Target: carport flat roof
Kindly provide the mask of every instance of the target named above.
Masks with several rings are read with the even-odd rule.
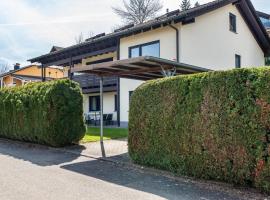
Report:
[[[100,76],[117,76],[123,78],[127,78],[141,80],[148,80],[160,78],[165,77],[162,73],[163,70],[176,70],[176,75],[191,74],[210,71],[209,69],[194,66],[165,59],[155,57],[147,56],[143,56],[145,57],[140,57],[114,61],[96,64],[89,65],[73,68],[71,70],[72,73],[77,73],[75,72],[94,74]]]

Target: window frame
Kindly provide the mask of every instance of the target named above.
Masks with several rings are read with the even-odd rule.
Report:
[[[100,96],[98,95],[96,96],[89,96],[89,112],[99,112],[100,110]],[[92,99],[95,98],[96,98],[97,104],[97,108],[95,111],[92,107]]]
[[[229,13],[229,30],[234,33],[237,33],[237,16],[235,14],[231,13]],[[231,18],[235,19],[234,20],[234,24],[231,24]]]
[[[270,57],[266,57],[265,60],[265,64],[266,66],[270,66]]]
[[[142,49],[143,47],[155,44],[159,44],[158,53],[159,54],[158,57],[160,57],[160,40],[158,40],[150,42],[137,45],[129,47],[129,58],[133,58],[130,56],[132,56],[131,53],[133,49],[138,48],[139,48],[139,57],[142,56]]]
[[[129,104],[131,102],[131,98],[134,91],[129,91]]]
[[[235,54],[235,68],[241,68],[242,66],[242,59],[241,55],[237,54]],[[239,64],[238,62],[239,60]]]

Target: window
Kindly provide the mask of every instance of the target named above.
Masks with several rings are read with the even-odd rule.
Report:
[[[270,28],[270,19],[262,17],[260,17],[260,19],[265,27],[268,28]]]
[[[130,51],[130,58],[139,57],[140,55],[140,48],[138,47],[133,47],[135,48],[131,48]]]
[[[266,66],[270,66],[270,57],[266,57],[265,60],[265,62]]]
[[[131,98],[133,93],[133,91],[129,91],[129,102],[131,102]]]
[[[89,112],[98,111],[100,111],[100,96],[90,96],[89,99]]]
[[[230,31],[237,33],[235,32],[237,32],[236,25],[236,16],[234,14],[230,13],[229,17],[230,25]]]
[[[129,48],[129,57],[132,58],[142,56],[149,56],[160,57],[160,42],[158,41],[148,43],[139,45],[132,47]]]
[[[115,95],[114,98],[114,110],[117,111],[118,111],[117,107],[118,108],[117,102],[118,103],[117,99],[117,95]]]
[[[235,55],[235,67],[237,68],[241,68],[241,56],[239,55]]]

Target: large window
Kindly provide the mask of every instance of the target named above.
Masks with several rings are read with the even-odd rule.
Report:
[[[236,16],[234,14],[230,13],[229,16],[230,27],[230,31],[237,33],[235,32],[237,32],[236,21]]]
[[[89,112],[101,111],[100,110],[100,96],[90,96],[89,99]]]
[[[129,48],[129,57],[132,58],[142,56],[149,56],[160,57],[160,43],[159,41],[155,41],[153,42],[152,42],[135,46]]]
[[[241,56],[236,54],[235,57],[235,67],[237,68],[241,68]]]
[[[262,17],[260,17],[261,20],[263,24],[266,28],[270,28],[270,19]]]

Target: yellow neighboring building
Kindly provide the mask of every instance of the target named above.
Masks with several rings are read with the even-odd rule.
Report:
[[[0,74],[0,82],[1,88],[8,87],[21,86],[27,84],[31,82],[38,82],[42,81],[41,75],[42,71],[41,67],[37,65],[30,65],[22,68],[21,69],[19,64],[14,65],[14,70],[8,72],[3,74]],[[47,68],[46,69],[46,80],[50,80],[62,78],[64,77],[64,72],[62,69],[51,67]]]

